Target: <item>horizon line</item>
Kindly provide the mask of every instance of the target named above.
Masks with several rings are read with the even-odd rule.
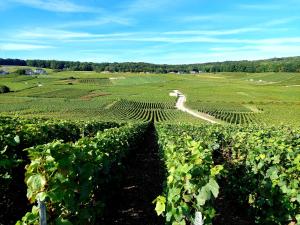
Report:
[[[186,63],[178,64],[158,63],[154,63],[143,61],[122,61],[116,62],[118,61],[112,62],[104,62],[106,61],[101,62],[83,61],[66,60],[54,59],[32,59],[26,58],[28,59],[22,58],[4,58],[0,57],[0,59],[9,60],[7,59],[16,60],[21,60],[25,61],[30,60],[52,61],[56,61],[73,62],[85,63],[102,64],[106,63],[111,64],[116,63],[120,64],[129,63],[142,63],[156,65],[169,65],[173,66],[180,65],[187,65],[206,64],[220,63],[233,62],[241,62],[245,61],[250,62],[254,62],[266,60],[281,59],[296,58],[300,57],[300,55],[294,55],[296,56],[278,57],[270,57],[258,59],[250,60],[246,59],[234,60],[212,61],[203,62],[195,63]],[[6,65],[4,66],[8,66],[10,65]]]

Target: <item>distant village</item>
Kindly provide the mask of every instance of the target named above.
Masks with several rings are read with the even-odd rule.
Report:
[[[20,69],[17,71],[16,72],[21,75],[43,75],[47,74],[46,70],[45,70],[41,68],[35,68],[37,69],[32,70],[34,69]],[[0,67],[0,75],[6,75],[10,74],[9,72],[4,69],[1,69]]]
[[[186,72],[178,71],[179,72],[172,71],[168,73],[171,74],[186,74]],[[192,70],[194,71],[189,71],[189,74],[199,74],[204,72],[202,71],[196,71]]]
[[[170,71],[166,73],[171,74],[182,74],[180,75],[187,74],[201,74],[206,72],[201,71],[197,71],[191,70],[193,71],[184,72],[186,71]],[[104,70],[106,71],[101,71],[100,73],[104,74],[108,74],[119,73],[117,72],[108,71]],[[151,74],[151,72],[137,72],[140,74]],[[129,74],[133,72],[125,72],[123,73],[127,73]]]
[[[46,70],[45,70],[41,68],[38,68],[34,69],[20,69],[12,73],[16,73],[20,75],[42,75],[47,74]],[[3,69],[0,68],[0,75],[6,75],[10,74],[5,68]],[[170,71],[169,74],[187,74],[187,72],[181,71]],[[197,71],[193,70],[188,72],[190,74],[198,74],[205,73],[202,71]],[[113,73],[114,72],[107,71],[103,71],[100,73],[107,74]],[[150,72],[139,72],[142,74],[150,74]],[[131,72],[126,72],[129,73]]]

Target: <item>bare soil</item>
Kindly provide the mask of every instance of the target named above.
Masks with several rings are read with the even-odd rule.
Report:
[[[154,211],[155,206],[152,202],[157,196],[161,194],[163,190],[164,172],[161,159],[160,160],[155,130],[153,125],[151,125],[139,149],[135,152],[132,155],[126,164],[123,180],[118,187],[112,188],[111,192],[113,194],[105,209],[106,210],[102,225],[103,224],[108,225],[114,224],[115,225],[164,225],[164,218],[157,216],[155,210]]]

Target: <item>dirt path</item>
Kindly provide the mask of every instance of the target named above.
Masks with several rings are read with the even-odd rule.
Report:
[[[127,160],[123,180],[118,188],[112,188],[111,193],[115,193],[114,194],[106,207],[107,211],[104,220],[102,224],[109,225],[139,225],[143,224],[148,225],[160,225],[164,224],[164,219],[157,216],[154,210],[155,206],[152,202],[156,197],[162,193],[163,189],[163,181],[164,179],[162,167],[162,162],[160,161],[154,125],[151,125],[150,129],[149,129],[143,142],[143,146],[140,146],[137,151]]]
[[[287,87],[300,87],[300,85],[287,85],[289,86],[284,86]]]
[[[186,101],[186,97],[180,92],[176,90],[175,89],[173,93],[176,93],[178,98],[176,103],[176,107],[177,109],[187,113],[193,116],[201,119],[214,124],[218,124],[219,122],[213,117],[207,114],[198,112],[190,109],[185,106],[184,104]]]
[[[261,111],[254,105],[242,105],[245,107],[249,109],[253,112],[256,113],[260,113]]]
[[[108,104],[105,108],[105,109],[109,109],[117,103],[119,101],[113,101],[112,103]]]

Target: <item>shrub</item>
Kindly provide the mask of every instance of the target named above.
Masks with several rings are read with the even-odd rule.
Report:
[[[10,91],[9,87],[8,87],[4,85],[0,86],[0,95],[2,93],[6,93],[10,92]]]
[[[16,74],[21,75],[25,75],[26,74],[26,70],[24,69],[19,69],[15,71]]]

